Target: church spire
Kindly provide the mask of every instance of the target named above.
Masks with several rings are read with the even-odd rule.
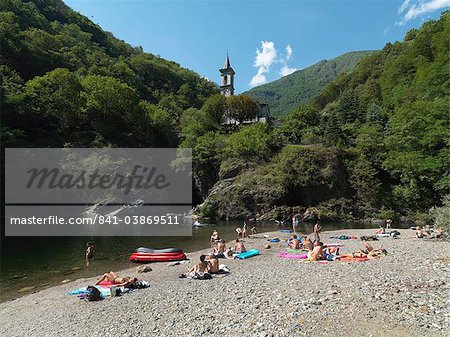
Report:
[[[221,74],[220,90],[221,94],[226,96],[226,97],[234,95],[234,77],[235,73],[232,67],[231,68],[228,52],[227,53],[225,63],[223,68],[219,70]]]
[[[232,68],[231,67],[228,53],[227,51],[226,58],[224,66],[224,69]]]

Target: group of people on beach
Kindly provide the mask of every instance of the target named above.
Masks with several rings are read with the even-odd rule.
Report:
[[[341,254],[338,246],[330,245],[324,245],[322,241],[316,240],[312,241],[308,236],[301,237],[294,233],[288,241],[289,248],[293,250],[303,250],[307,251],[306,258],[310,261],[326,260],[331,261],[337,260],[343,258],[364,258],[373,259],[387,253],[383,246],[377,249],[365,242],[364,244],[365,248],[349,254]]]
[[[220,237],[219,231],[215,230],[213,232],[210,240],[212,249],[213,249],[212,253],[204,254],[200,255],[199,260],[195,265],[188,269],[187,273],[180,275],[180,278],[190,277],[200,279],[206,279],[210,278],[210,274],[226,273],[230,270],[225,266],[220,264],[218,258],[233,259],[239,254],[247,251],[244,245],[243,238],[245,237],[249,237],[246,233],[246,224],[245,222],[243,228],[238,231],[236,229],[237,237],[233,245],[227,248],[226,241]]]
[[[430,228],[429,226],[425,226],[423,229],[421,226],[416,226],[415,231],[416,237],[419,238],[441,238],[443,234],[443,230],[439,228]]]

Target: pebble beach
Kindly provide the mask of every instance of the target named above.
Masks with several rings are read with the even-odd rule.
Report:
[[[278,254],[287,250],[285,243],[270,243],[270,250],[263,247],[268,244],[266,237],[285,239],[289,234],[279,232],[263,233],[245,239],[246,249],[259,249],[262,254],[245,260],[219,260],[230,268],[231,274],[214,276],[211,280],[179,279],[179,275],[198,260],[199,255],[212,249],[187,254],[191,262],[174,266],[163,263],[150,264],[152,271],[139,274],[135,268],[119,271],[119,275],[139,277],[151,284],[149,288],[136,290],[118,297],[109,297],[97,302],[88,302],[66,294],[70,290],[93,284],[96,278],[82,279],[46,289],[0,304],[0,336],[228,336],[448,336],[450,319],[449,306],[450,245],[447,241],[415,238],[414,231],[403,229],[398,239],[387,237],[370,243],[377,249],[382,244],[390,255],[364,262],[339,262],[317,263],[291,259],[281,259]],[[321,233],[323,243],[343,243],[341,251],[346,254],[363,247],[363,241],[330,239],[330,236],[346,235],[350,236],[373,235],[374,229],[352,229]]]

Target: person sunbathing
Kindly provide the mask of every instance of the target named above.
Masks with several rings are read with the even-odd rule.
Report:
[[[323,243],[319,241],[319,242],[314,243],[314,245],[313,249],[308,251],[307,256],[309,261],[315,261],[319,260],[323,258]]]
[[[234,252],[232,248],[231,247],[224,252],[224,257],[227,259],[234,259]]]
[[[300,243],[298,239],[297,240],[297,236],[295,233],[290,240],[289,243],[289,247],[292,249],[300,249]]]
[[[378,258],[382,255],[386,255],[387,251],[381,245],[379,249],[374,249],[371,245],[367,244],[364,245],[366,249],[362,249],[354,252],[350,254],[342,254],[337,257],[340,258],[364,258],[373,259]]]
[[[103,274],[103,276],[94,284],[98,286],[101,282],[106,281],[113,283],[115,286],[120,287],[122,286],[127,287],[135,283],[137,280],[136,278],[126,277],[120,277],[115,273],[112,270],[111,272]]]
[[[430,236],[430,233],[424,229],[423,229],[419,226],[417,226],[416,229],[416,237],[418,238],[422,238]]]
[[[312,250],[314,246],[313,242],[309,239],[310,238],[306,236],[304,240],[303,241],[302,248],[309,250]]]
[[[225,241],[223,239],[216,243],[216,244],[214,247],[214,253],[213,251],[214,256],[218,257],[219,258],[223,258],[225,257],[224,254],[226,247]]]
[[[219,261],[217,257],[213,256],[209,256],[208,259],[209,267],[208,272],[212,274],[220,272],[219,271]]]
[[[242,241],[238,239],[236,239],[236,242],[234,248],[234,252],[237,253],[242,253],[246,252],[246,249]]]
[[[384,227],[380,226],[380,228],[374,233],[377,234],[385,234],[385,230]]]
[[[333,261],[339,258],[339,247],[337,247],[327,246],[327,247],[323,249],[323,258],[329,261]]]
[[[182,274],[182,276],[186,277],[188,275],[194,275],[198,273],[209,273],[211,268],[211,263],[208,261],[206,261],[206,257],[205,255],[201,255],[199,258],[199,262],[188,270],[186,274]]]

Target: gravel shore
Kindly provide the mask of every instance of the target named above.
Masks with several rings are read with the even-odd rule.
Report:
[[[308,263],[297,260],[279,259],[278,253],[287,249],[283,243],[271,243],[271,249],[263,249],[268,240],[261,234],[245,241],[246,247],[260,249],[261,255],[245,260],[220,260],[231,269],[231,274],[209,280],[178,279],[178,276],[197,260],[202,252],[190,253],[191,263],[170,267],[165,263],[150,264],[152,271],[139,275],[135,269],[124,270],[118,274],[140,277],[152,284],[150,288],[137,290],[119,297],[108,298],[98,302],[88,302],[64,294],[76,288],[94,283],[95,279],[82,279],[27,295],[18,299],[0,304],[0,336],[219,336],[332,336],[449,336],[449,292],[450,248],[449,242],[420,239],[415,239],[413,230],[400,230],[400,239],[383,238],[373,243],[376,248],[381,244],[392,254],[379,259],[356,263],[340,262]],[[328,237],[345,234],[350,236],[373,235],[373,230],[357,230],[353,229],[322,233],[323,243],[338,242],[344,244],[342,252],[350,252],[363,246],[360,240],[333,240]],[[287,238],[288,234],[272,231],[271,237]]]

